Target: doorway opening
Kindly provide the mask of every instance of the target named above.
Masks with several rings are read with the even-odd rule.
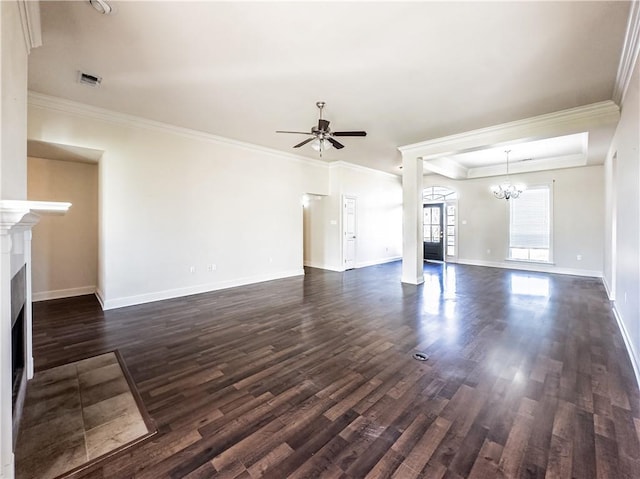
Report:
[[[44,216],[33,230],[32,247],[32,289],[34,302],[82,295],[95,294],[99,285],[99,218],[100,212],[99,201],[99,161],[104,151],[82,147],[32,140],[27,141],[27,196],[29,200],[68,201],[73,205],[64,217]]]
[[[451,262],[457,260],[458,248],[457,209],[457,192],[446,187],[433,186],[423,189],[423,246],[424,261],[430,261]]]

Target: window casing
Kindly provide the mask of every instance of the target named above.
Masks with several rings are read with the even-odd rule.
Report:
[[[509,252],[508,259],[519,261],[544,262],[550,263],[552,259],[552,233],[551,228],[552,222],[551,211],[552,199],[551,188],[547,185],[544,186],[530,187],[526,190],[516,199],[510,201],[510,219]]]

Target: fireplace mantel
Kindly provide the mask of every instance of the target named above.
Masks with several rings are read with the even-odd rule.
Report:
[[[64,214],[69,210],[71,203],[35,201],[0,200],[0,478],[12,478],[14,471],[14,462],[13,447],[26,390],[26,381],[33,377],[34,369],[32,349],[31,272],[31,230],[42,214]],[[23,304],[25,369],[14,411],[12,396],[12,343],[11,330],[13,318],[12,307],[12,298],[20,297]],[[12,279],[24,268],[24,281],[20,281],[20,294],[12,293]]]

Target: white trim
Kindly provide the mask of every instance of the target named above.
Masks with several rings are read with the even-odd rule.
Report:
[[[337,272],[343,272],[346,270],[343,268],[341,269],[338,267],[327,265],[321,263],[317,263],[306,261],[304,263],[304,267],[308,267],[326,270]]]
[[[607,279],[605,275],[603,275],[602,280],[607,296],[610,301],[614,301],[616,299],[615,298],[609,285],[607,281]]]
[[[220,144],[229,145],[286,159],[305,163],[328,169],[329,163],[261,146],[223,137],[200,131],[176,126],[127,114],[117,112],[35,92],[28,91],[28,104],[33,107],[50,110],[117,124],[123,126],[144,128],[165,133],[172,133],[185,137]]]
[[[32,48],[36,48],[42,45],[42,38],[40,12],[39,0],[17,0],[24,39],[27,52],[28,54]]]
[[[462,259],[460,257],[456,263],[477,266],[482,266],[506,269],[548,273],[599,278],[602,278],[602,271],[586,270],[580,269],[556,267],[554,266],[542,263],[526,263],[518,262],[515,264],[509,264],[515,262],[500,262],[480,260]]]
[[[636,61],[640,52],[640,2],[634,1],[630,4],[630,9],[623,47],[620,59],[612,97],[617,104],[622,105],[628,89]]]
[[[356,268],[363,268],[378,265],[389,263],[401,260],[403,256],[394,256],[392,257],[380,258],[375,260],[362,262],[356,262]]]
[[[628,354],[636,377],[637,385],[640,385],[640,357],[635,350],[629,334],[619,314],[616,306],[614,301],[612,309],[615,318],[624,341],[626,348]]]
[[[297,269],[273,274],[266,274],[249,277],[240,278],[232,280],[198,285],[156,292],[118,298],[102,300],[101,303],[103,310],[107,310],[175,298],[225,289],[274,280],[304,275],[304,269]]]
[[[423,274],[413,278],[414,277],[409,278],[403,276],[401,279],[401,283],[407,284],[418,285],[425,283],[424,274]]]
[[[0,207],[4,210],[27,211],[32,211],[38,213],[50,213],[52,214],[59,213],[65,214],[72,205],[72,203],[68,202],[35,201],[20,200],[0,200]]]
[[[430,140],[398,147],[403,156],[409,156],[428,160],[458,151],[500,144],[506,142],[521,141],[558,135],[572,131],[577,132],[585,131],[589,127],[617,122],[620,117],[620,109],[612,100],[600,102],[525,119],[474,130]]]
[[[400,174],[395,174],[379,170],[374,169],[360,165],[341,160],[328,163],[329,169],[333,169],[338,167],[342,167],[356,171],[370,173],[375,174],[389,178],[400,180]]]
[[[35,302],[43,301],[47,300],[65,298],[79,296],[92,294],[96,294],[96,286],[94,285],[92,286],[88,286],[80,287],[58,290],[53,290],[41,292],[34,292],[32,295],[32,300]]]
[[[94,294],[100,305],[102,310],[106,309],[105,308],[105,305],[104,294],[97,286]]]

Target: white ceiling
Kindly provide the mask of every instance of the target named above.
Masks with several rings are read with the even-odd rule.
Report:
[[[276,134],[275,130],[308,131],[317,121],[316,100],[327,101],[324,114],[334,130],[367,130],[367,138],[343,138],[346,149],[328,151],[322,159],[347,161],[398,174],[399,146],[602,101],[612,97],[629,8],[629,2],[333,2],[111,2],[117,13],[101,16],[86,1],[41,2],[43,46],[32,51],[29,60],[29,86],[31,90],[158,121],[315,158],[318,154],[308,146],[292,150],[303,136]],[[104,78],[99,89],[77,83],[78,69]],[[453,160],[481,166],[481,158],[461,155]],[[560,140],[556,146],[563,149],[567,144]]]

